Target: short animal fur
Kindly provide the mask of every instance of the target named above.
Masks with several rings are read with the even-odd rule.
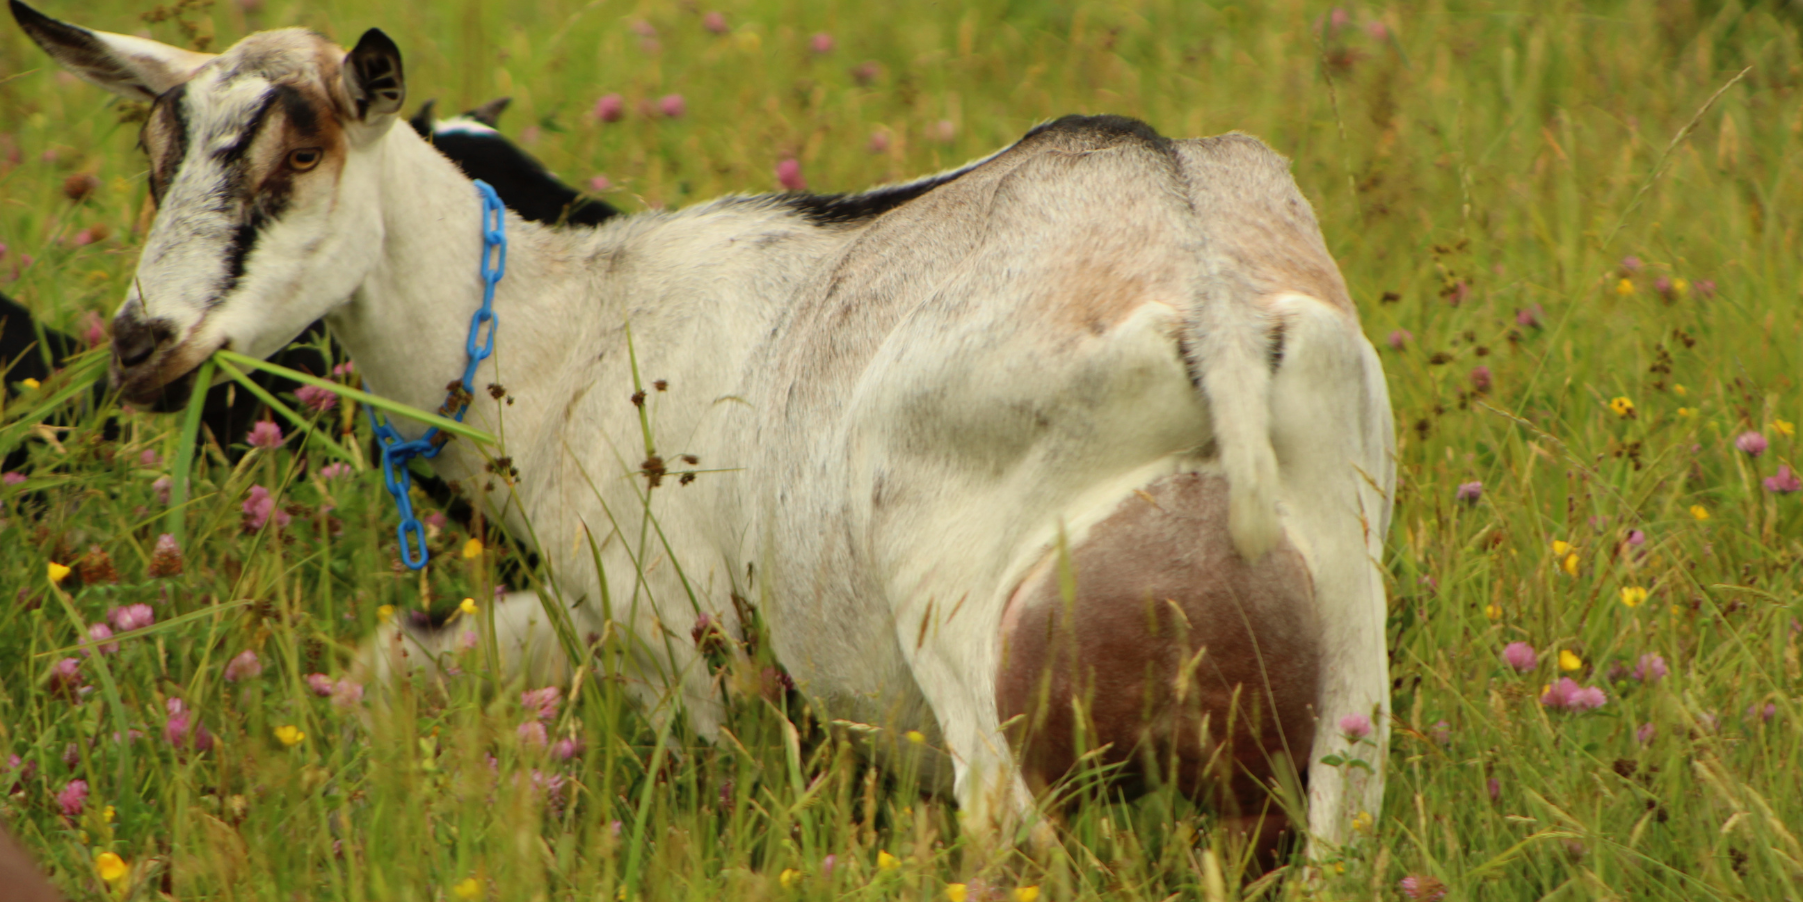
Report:
[[[633,639],[632,690],[659,717],[679,708],[707,736],[721,715],[689,636],[697,610],[736,631],[735,592],[759,604],[778,656],[801,689],[834,716],[926,733],[971,830],[1005,827],[1038,812],[1033,789],[1055,783],[1087,745],[1217,803],[1226,821],[1269,845],[1284,817],[1267,796],[1288,761],[1305,761],[1309,834],[1326,848],[1343,840],[1356,812],[1379,813],[1388,718],[1381,551],[1393,496],[1392,423],[1382,371],[1311,212],[1277,153],[1243,134],[1175,142],[1130,119],[1060,118],[986,159],[931,178],[856,195],[732,197],[680,211],[619,216],[594,229],[550,230],[509,215],[508,273],[497,294],[498,350],[475,381],[505,385],[511,407],[478,392],[470,421],[504,438],[518,482],[491,475],[482,449],[453,441],[436,465],[551,563],[564,600],[604,597],[588,543],[597,545],[614,617]],[[478,304],[479,200],[466,177],[397,118],[405,89],[398,49],[373,29],[349,53],[302,29],[255,33],[216,57],[65,25],[12,2],[22,27],[66,67],[118,93],[155,101],[143,134],[160,209],[116,325],[115,379],[134,404],[179,403],[198,364],[218,347],[267,355],[321,315],[377,393],[432,409],[463,365],[466,324]],[[566,668],[537,595],[517,592],[496,609],[498,640],[516,666],[550,675]],[[693,454],[699,478],[649,490],[633,360],[642,381],[668,380],[643,400],[666,469]],[[1373,718],[1372,776],[1320,763],[1348,746],[1336,723],[1350,713]],[[600,603],[569,609],[579,634],[603,631]],[[422,666],[445,637],[419,635],[405,663]],[[659,538],[640,541],[647,491]],[[409,639],[397,630],[377,644],[398,651]]]

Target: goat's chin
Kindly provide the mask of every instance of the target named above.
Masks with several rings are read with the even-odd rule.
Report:
[[[145,372],[123,373],[115,358],[110,369],[111,384],[119,393],[122,400],[137,408],[159,413],[168,413],[181,410],[186,406],[194,390],[197,379],[198,363],[175,376],[166,378],[161,367]]]

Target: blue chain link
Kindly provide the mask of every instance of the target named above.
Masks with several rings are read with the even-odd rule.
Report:
[[[439,412],[461,423],[474,391],[474,379],[479,364],[492,355],[497,323],[492,307],[496,286],[504,275],[507,249],[504,225],[505,208],[492,186],[478,179],[473,183],[482,197],[483,250],[479,268],[485,287],[481,306],[472,316],[466,347],[468,359],[461,381],[461,391],[451,391]],[[438,427],[431,427],[419,438],[406,442],[390,423],[381,422],[372,406],[364,406],[380,448],[385,486],[399,509],[400,521],[397,532],[403,562],[412,570],[423,569],[429,558],[423,526],[416,517],[410,497],[411,473],[406,464],[414,457],[435,458],[447,439],[440,439]],[[483,325],[487,325],[486,337],[479,343]]]

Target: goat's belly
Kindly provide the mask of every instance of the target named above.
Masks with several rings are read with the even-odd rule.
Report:
[[[1188,795],[1211,803],[1225,816],[1255,818],[1265,810],[1278,818],[1264,829],[1282,828],[1269,791],[1285,760],[1304,764],[1312,747],[1321,681],[1321,648],[1311,576],[1302,555],[1287,538],[1258,562],[1249,564],[1237,554],[1227,530],[1227,483],[1221,476],[1189,472],[1166,476],[1146,486],[1076,538],[1068,553],[1069,571],[1055,552],[1034,568],[1010,598],[1003,616],[997,707],[1029,783],[1041,789],[1071,772],[1093,750],[1095,764],[1119,765],[1119,786],[1131,791],[1167,781]]]

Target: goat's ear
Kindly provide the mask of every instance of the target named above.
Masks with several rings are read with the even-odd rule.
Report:
[[[498,128],[498,120],[500,116],[511,102],[511,96],[503,96],[490,101],[469,111],[466,115],[479,122],[492,128]]]
[[[409,124],[416,133],[431,142],[435,124],[435,99],[428,99],[419,109],[414,116],[409,119]]]
[[[405,97],[404,79],[400,52],[391,39],[379,29],[373,28],[365,32],[343,62],[344,85],[352,103],[355,119],[365,123],[372,123],[382,117],[393,115],[400,111]]]
[[[59,64],[87,81],[134,100],[152,100],[176,85],[186,81],[215,55],[190,51],[142,38],[89,30],[48,17],[17,0],[10,0],[11,11],[22,29]]]

